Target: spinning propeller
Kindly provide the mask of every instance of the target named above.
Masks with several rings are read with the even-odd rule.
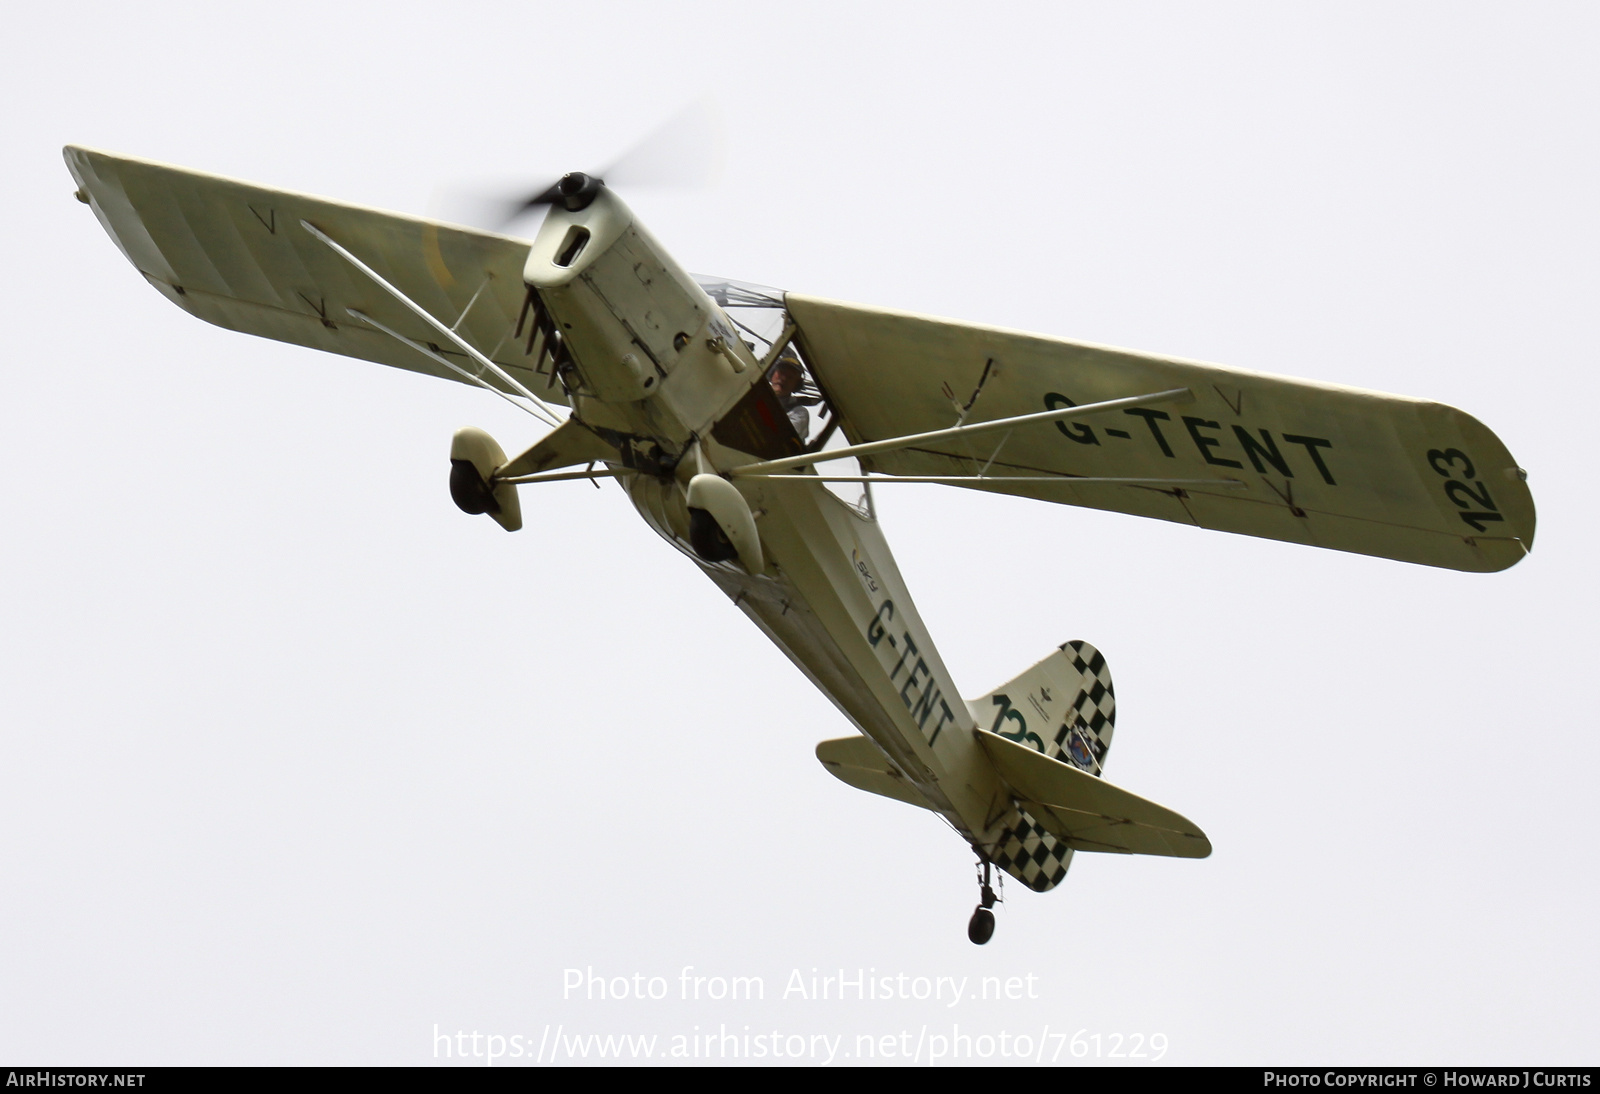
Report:
[[[452,219],[501,231],[525,214],[539,207],[559,204],[571,211],[583,210],[605,186],[625,188],[672,186],[688,187],[708,185],[719,171],[724,142],[724,127],[720,115],[708,100],[699,100],[673,116],[598,173],[573,172],[531,193],[458,195],[448,203],[456,208]]]

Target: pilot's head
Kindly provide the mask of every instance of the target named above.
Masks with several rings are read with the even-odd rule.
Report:
[[[773,391],[780,396],[790,396],[800,389],[803,382],[803,371],[797,359],[788,356],[778,359],[769,376],[769,383]]]

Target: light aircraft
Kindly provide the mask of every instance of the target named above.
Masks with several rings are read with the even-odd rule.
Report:
[[[150,285],[187,312],[226,328],[482,386],[540,419],[549,431],[512,458],[484,431],[461,428],[451,440],[449,486],[454,503],[513,532],[522,526],[519,486],[612,477],[658,535],[694,562],[861,731],[817,745],[817,759],[846,784],[938,814],[978,855],[980,898],[967,932],[980,945],[993,935],[993,866],[1040,893],[1060,885],[1077,850],[1206,858],[1212,844],[1188,818],[1102,780],[1117,709],[1106,659],[1088,642],[1069,641],[991,692],[964,700],[922,623],[874,516],[871,487],[889,483],[943,483],[1466,571],[1501,571],[1531,549],[1536,517],[1525,475],[1496,436],[1468,414],[1434,403],[861,306],[687,275],[602,179],[576,172],[528,203],[550,208],[533,241],[325,200],[71,146],[64,157],[83,200]]]

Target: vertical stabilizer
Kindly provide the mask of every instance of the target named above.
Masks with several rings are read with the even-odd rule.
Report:
[[[968,709],[979,726],[1097,777],[1102,773],[1113,734],[1116,710],[1113,683],[1104,655],[1086,641],[1067,642],[1008,683],[978,699],[968,701]],[[997,866],[1033,890],[1043,892],[1056,886],[1065,876],[1074,851],[1039,824],[1026,810],[1016,806],[1003,823],[1005,833],[987,853]]]
[[[1110,672],[1103,655],[1087,642],[1075,641],[1066,643],[1008,683],[967,705],[977,724],[1001,736],[1097,776],[1102,773],[1114,730],[1115,698]]]

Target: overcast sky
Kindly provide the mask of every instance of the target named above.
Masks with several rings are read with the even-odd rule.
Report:
[[[683,1035],[729,1031],[855,1063],[862,1035],[929,1053],[958,1036],[1025,1037],[1049,1059],[1137,1049],[1176,1063],[1594,1063],[1597,1053],[1595,603],[1596,192],[1597,15],[1584,4],[545,5],[280,3],[199,9],[83,3],[13,11],[5,88],[3,280],[10,352],[0,413],[5,627],[0,651],[0,1058],[34,1064],[447,1063],[434,1031],[502,1036],[503,1050],[587,1034]],[[1194,819],[1216,846],[1205,862],[1081,855],[1054,893],[1009,888],[993,943],[973,948],[963,930],[975,898],[970,851],[934,818],[836,783],[811,750],[852,728],[695,568],[646,529],[616,488],[573,483],[525,491],[522,533],[458,513],[445,491],[451,431],[476,423],[514,449],[537,438],[533,422],[474,389],[209,328],[152,292],[72,194],[59,147],[74,142],[390,209],[426,214],[441,187],[593,169],[703,95],[725,119],[726,165],[709,188],[623,194],[687,268],[828,296],[1440,400],[1486,421],[1528,471],[1541,522],[1533,555],[1501,575],[1461,574],[934,486],[879,490],[878,512],[930,630],[964,693],[979,696],[1069,638],[1093,641],[1110,659],[1121,709],[1107,777]],[[966,979],[962,1000],[810,1000],[784,990],[812,973]],[[563,999],[567,969],[663,981],[659,1001]],[[763,978],[761,1001],[682,1000],[692,976]],[[1020,978],[1022,1000],[972,1000],[984,977]]]

